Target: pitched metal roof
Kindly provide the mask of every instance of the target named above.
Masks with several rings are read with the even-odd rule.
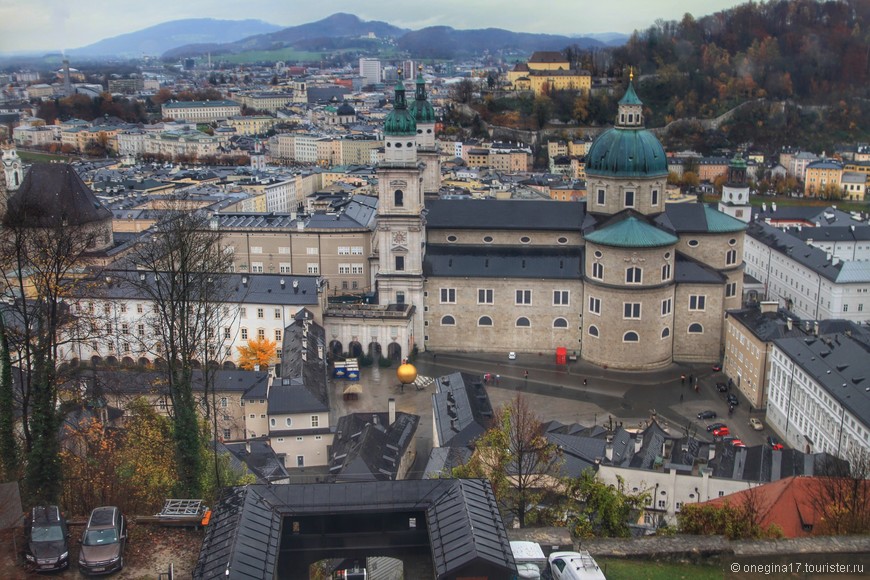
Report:
[[[746,224],[705,204],[691,203],[681,203],[677,204],[666,204],[665,213],[656,219],[657,223],[663,227],[671,228],[678,233],[726,233],[742,231],[746,229]]]
[[[336,425],[335,435],[329,458],[329,474],[337,481],[371,481],[396,480],[402,459],[411,444],[420,420],[419,415],[397,412],[394,423],[388,424],[389,418],[388,413],[355,413],[340,417]]]
[[[432,556],[437,578],[453,577],[467,567],[482,566],[502,572],[495,577],[511,577],[516,574],[516,568],[505,529],[489,482],[485,480],[428,479],[353,483],[254,485],[226,489],[213,511],[193,574],[194,579],[259,579],[276,577],[277,558],[281,542],[281,524],[284,517],[299,515],[334,515],[405,511],[424,511]]]
[[[435,379],[435,392],[432,396],[433,420],[440,447],[470,447],[479,436],[483,434],[488,427],[493,416],[493,409],[485,389],[478,376],[458,372]]]
[[[585,234],[585,239],[598,244],[615,247],[640,248],[662,247],[676,244],[679,241],[677,237],[654,226],[633,215],[626,215],[623,219],[605,224],[601,229]]]
[[[428,277],[440,276],[444,277],[463,276],[471,276],[485,278],[532,278],[579,279],[581,274],[582,247],[573,246],[552,247],[534,246],[481,246],[429,244],[423,266],[424,274]]]

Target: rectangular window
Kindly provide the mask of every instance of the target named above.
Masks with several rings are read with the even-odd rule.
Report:
[[[240,310],[240,317],[242,318],[246,318],[247,314],[246,311],[246,307],[241,307]]]
[[[361,264],[352,264],[351,267],[351,273],[354,274],[363,274],[363,265]]]
[[[143,337],[145,336],[145,325],[140,323],[139,325],[138,323],[137,330],[138,336]]]
[[[137,313],[141,314],[144,312],[144,308],[142,304],[137,304],[136,308],[137,312]]]
[[[596,262],[592,264],[592,277],[599,280],[603,279],[603,264]]]
[[[604,205],[605,203],[605,190],[603,189],[598,189],[597,192],[597,204],[600,205]]]
[[[848,304],[844,304],[843,307],[843,312],[848,312],[849,308],[849,306]]]
[[[532,300],[532,290],[516,290],[516,305],[527,305],[531,304]]]
[[[359,246],[354,246],[352,247],[351,248],[351,255],[362,255],[363,253],[363,247]]]
[[[251,272],[254,273],[263,273],[264,271],[264,267],[262,262],[252,262],[251,265]]]
[[[310,274],[319,274],[319,264],[315,263],[308,263],[307,266],[307,273]]]
[[[275,338],[276,342],[281,342],[282,340],[282,329],[275,329]]]
[[[736,282],[731,282],[726,285],[726,295],[725,293],[726,298],[734,297],[736,294]]]
[[[314,428],[319,427],[319,415],[311,415],[310,419],[311,421],[311,427]]]
[[[128,323],[122,323],[121,326],[121,333],[124,334],[124,335],[129,334],[129,327]]]
[[[494,294],[493,289],[478,289],[478,304],[493,304]]]
[[[456,289],[450,288],[441,288],[440,291],[440,303],[456,303]]]
[[[264,252],[263,251],[262,247],[254,246],[252,246],[251,249],[251,253],[254,254],[261,254]]]
[[[656,189],[652,189],[651,194],[651,205],[653,206],[657,206],[659,202],[659,191]]]
[[[638,284],[642,283],[642,269],[635,267],[631,267],[626,269],[626,283],[631,284]]]
[[[690,295],[689,302],[689,311],[704,311],[705,307],[706,297],[703,295]]]
[[[281,320],[282,318],[282,310],[279,308],[275,308],[274,311],[274,318],[277,320]]]
[[[553,294],[553,305],[560,305],[569,306],[569,291],[565,291],[555,290]]]
[[[279,247],[278,249],[278,253],[281,254],[291,254],[291,248],[289,247]]]
[[[641,303],[624,303],[624,319],[641,319]]]
[[[257,318],[259,319],[263,319],[264,317],[264,309],[262,308],[257,308]]]
[[[589,312],[599,315],[601,314],[601,302],[599,298],[591,297],[590,295],[589,302]]]
[[[318,248],[316,247],[309,247],[307,248],[306,249],[306,254],[309,255],[318,255]]]
[[[627,208],[634,207],[635,203],[635,191],[625,191],[624,194],[625,202],[624,206]]]
[[[258,335],[258,339],[263,340],[265,337],[265,329],[258,329],[257,333]]]
[[[280,263],[279,266],[279,273],[286,274],[291,274],[292,272],[291,264],[289,263]]]
[[[671,265],[669,264],[664,264],[662,267],[661,275],[662,281],[666,281],[670,279],[671,275]]]
[[[338,269],[338,273],[341,274],[350,274],[351,268],[350,264],[339,264]]]
[[[245,328],[241,328],[240,331],[240,335],[242,340],[247,340],[248,338],[248,330]]]
[[[231,437],[231,433],[230,429],[226,428],[224,428],[223,431],[223,435],[224,439],[228,439]]]
[[[405,263],[404,256],[395,256],[395,270],[398,271],[404,271],[405,267]]]
[[[350,247],[346,246],[339,246],[337,251],[338,255],[350,255]]]
[[[673,299],[669,298],[662,301],[661,306],[661,313],[663,317],[671,313],[672,309],[672,300]]]
[[[228,406],[228,398],[226,397],[221,397],[220,402],[221,409],[222,408],[227,408]]]

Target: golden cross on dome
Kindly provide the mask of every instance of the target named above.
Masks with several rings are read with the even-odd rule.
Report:
[[[630,66],[630,82],[633,82],[633,67]]]

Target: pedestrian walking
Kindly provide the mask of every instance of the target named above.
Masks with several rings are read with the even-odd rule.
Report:
[[[684,400],[684,396],[681,392],[680,397],[680,402],[682,403]]]
[[[527,381],[529,375],[528,370],[525,370],[524,373],[524,377]]]
[[[680,378],[681,380],[681,385],[685,385],[686,380],[686,376],[685,374],[681,374]]]
[[[690,385],[695,384],[694,377],[691,373],[689,376],[689,383]]]
[[[583,380],[583,384],[585,387],[588,383],[587,379],[585,377]]]
[[[498,386],[500,381],[500,375],[498,374],[496,374],[495,379],[495,385]]]

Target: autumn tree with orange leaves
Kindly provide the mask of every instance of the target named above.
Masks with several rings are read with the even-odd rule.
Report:
[[[276,345],[276,341],[264,337],[250,340],[249,340],[246,346],[242,346],[236,347],[240,355],[238,366],[243,369],[248,370],[252,370],[257,366],[262,370],[266,369],[275,361]]]

